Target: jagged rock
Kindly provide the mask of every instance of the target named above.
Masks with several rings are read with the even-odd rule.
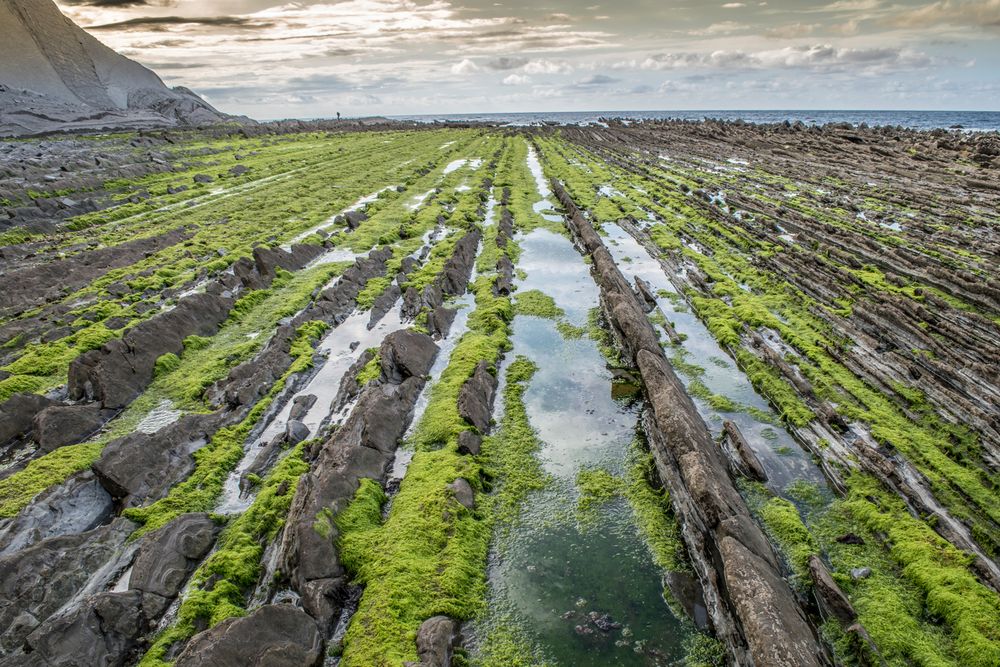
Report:
[[[495,296],[508,296],[513,290],[513,286],[514,266],[512,262],[506,255],[502,255],[496,265],[497,273],[492,290]]]
[[[739,471],[748,477],[762,482],[767,480],[767,475],[760,461],[736,424],[730,420],[726,420],[723,425],[723,429],[728,442],[733,449],[735,455],[731,457]]]
[[[104,408],[122,408],[143,391],[152,379],[156,360],[165,353],[182,354],[183,340],[190,335],[211,336],[227,317],[234,301],[216,295],[201,293],[185,297],[171,310],[141,323],[131,329],[120,339],[111,340],[98,349],[83,354],[71,363],[68,384],[70,397],[75,400],[89,398],[100,401]]]
[[[489,370],[489,363],[484,360],[478,363],[472,375],[462,386],[459,392],[457,404],[459,415],[474,426],[482,433],[488,432],[491,420],[493,401],[498,381]]]
[[[380,363],[383,375],[391,382],[398,383],[409,377],[422,377],[428,373],[439,348],[427,335],[408,330],[399,330],[390,334],[384,339],[380,349]]]
[[[851,623],[857,615],[847,596],[843,593],[820,558],[815,554],[809,557],[809,569],[816,591],[828,610],[844,624]]]
[[[253,358],[233,368],[224,380],[217,383],[206,391],[206,398],[212,405],[233,407],[253,405],[285,371],[291,363],[290,347],[296,335],[295,330],[292,326],[283,325],[278,327],[264,349]]]
[[[51,618],[28,636],[26,643],[31,650],[21,664],[51,667],[82,667],[86,665],[102,665],[108,667],[123,667],[134,659],[139,647],[139,637],[149,630],[150,613],[144,607],[144,596],[138,591],[100,593],[83,600],[81,604]]]
[[[287,251],[281,248],[274,248],[258,247],[253,250],[254,261],[258,274],[264,278],[266,285],[274,278],[276,267],[288,271],[294,271],[300,269],[324,252],[320,246],[304,244],[294,244]]]
[[[634,280],[635,284],[635,291],[643,303],[645,312],[650,313],[657,305],[656,297],[653,293],[651,286],[639,276],[635,276]]]
[[[83,441],[88,436],[94,433],[113,415],[113,411],[103,410],[96,403],[86,405],[54,405],[46,408],[36,415],[33,422],[33,435],[41,450],[47,452],[63,446]]]
[[[213,176],[205,174],[195,174],[193,177],[193,181],[196,183],[210,183],[215,180]]]
[[[380,353],[384,365],[388,356],[393,360],[388,373],[383,365],[386,383],[369,384],[362,392],[351,414],[326,442],[321,445],[311,471],[301,478],[289,512],[280,548],[282,568],[302,598],[303,607],[327,630],[344,603],[348,575],[338,560],[336,544],[338,533],[335,523],[325,521],[317,531],[317,518],[331,512],[334,516],[352,501],[362,478],[384,481],[399,441],[406,429],[415,403],[425,383],[423,375],[430,368],[437,348],[426,335],[408,331],[399,331],[386,337]],[[432,347],[434,354],[426,354]]]
[[[322,661],[323,638],[315,621],[302,610],[288,604],[276,605],[261,606],[246,616],[228,619],[192,638],[174,664],[178,667],[244,667],[251,665],[274,667],[313,667]]]

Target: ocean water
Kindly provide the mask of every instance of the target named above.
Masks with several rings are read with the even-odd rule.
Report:
[[[740,120],[753,123],[775,123],[800,121],[809,125],[846,122],[855,125],[866,123],[871,126],[900,126],[924,130],[943,128],[961,129],[967,131],[1000,131],[1000,111],[931,111],[813,110],[701,110],[693,111],[645,110],[639,111],[539,112],[517,113],[487,113],[391,116],[396,119],[422,122],[465,121],[490,122],[511,125],[566,124],[587,124],[599,122],[601,118],[702,120],[707,118],[727,120]]]

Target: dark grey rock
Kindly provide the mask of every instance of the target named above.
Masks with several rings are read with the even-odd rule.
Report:
[[[297,420],[292,419],[287,422],[285,432],[285,438],[288,443],[292,445],[297,444],[309,438],[310,434],[309,428],[302,422]]]
[[[457,478],[449,486],[457,502],[468,509],[474,509],[475,503],[474,492],[471,486],[467,480],[463,478]]]
[[[479,454],[482,443],[482,437],[470,430],[466,430],[461,432],[458,437],[458,453],[475,456]]]
[[[315,404],[317,397],[311,394],[296,396],[293,400],[292,406],[289,414],[289,418],[295,420],[301,420]]]
[[[81,442],[94,433],[113,415],[114,411],[102,410],[98,404],[89,404],[85,405],[55,405],[47,407],[36,415],[33,422],[33,430],[34,438],[42,451],[49,452],[60,447]]]
[[[243,617],[228,619],[192,638],[175,663],[176,667],[244,667],[251,665],[262,667],[312,667],[322,662],[323,638],[315,621],[300,609],[291,605],[264,605]]]
[[[177,595],[190,574],[214,543],[220,527],[205,512],[180,515],[161,528],[146,536],[133,565],[128,589],[153,594],[169,599]]]
[[[459,415],[478,429],[482,434],[489,431],[492,412],[492,406],[497,385],[497,379],[489,372],[489,363],[484,360],[478,363],[472,375],[463,385],[459,392],[457,404]]]

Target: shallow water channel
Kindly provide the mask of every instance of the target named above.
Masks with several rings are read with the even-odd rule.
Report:
[[[587,338],[568,340],[561,336],[552,320],[520,315],[514,320],[513,349],[507,360],[523,354],[539,367],[524,397],[528,417],[543,444],[539,455],[549,479],[546,488],[526,498],[519,522],[497,537],[490,569],[489,616],[479,629],[481,658],[492,664],[490,642],[497,627],[506,635],[511,632],[535,654],[536,662],[564,665],[668,665],[683,656],[681,646],[690,626],[674,617],[663,598],[662,576],[638,530],[630,507],[620,499],[580,514],[577,509],[576,475],[582,470],[600,466],[619,473],[635,435],[639,408],[611,398],[612,377],[595,343]],[[518,282],[518,291],[538,289],[553,297],[571,324],[585,327],[588,311],[598,305],[598,292],[587,267],[568,239],[541,229],[519,239],[523,252],[518,266],[527,276]]]
[[[764,398],[758,394],[747,377],[717,343],[707,328],[685,304],[658,261],[619,225],[604,224],[601,229],[605,244],[625,277],[632,283],[637,275],[648,283],[657,297],[657,304],[678,333],[685,338],[678,350],[665,349],[668,357],[677,358],[679,353],[685,362],[701,370],[694,375],[675,364],[675,368],[686,388],[697,378],[714,394],[723,396],[736,404],[739,409],[730,411],[715,410],[705,399],[693,397],[699,412],[715,436],[719,436],[724,420],[734,421],[760,460],[768,476],[767,486],[780,494],[791,482],[802,481],[818,484],[821,489],[826,487],[826,480],[819,468],[780,423],[779,416]]]

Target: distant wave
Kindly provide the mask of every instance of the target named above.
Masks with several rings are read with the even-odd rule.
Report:
[[[522,113],[441,114],[391,116],[396,119],[424,122],[445,121],[471,121],[490,122],[513,125],[534,125],[547,123],[568,124],[585,124],[598,122],[602,118],[702,120],[708,118],[759,123],[801,122],[810,125],[847,122],[853,125],[867,124],[871,126],[900,126],[919,129],[953,128],[968,131],[1000,131],[1000,112],[984,111],[921,111],[821,110],[707,110],[689,111],[647,110],[641,111],[538,112]]]

